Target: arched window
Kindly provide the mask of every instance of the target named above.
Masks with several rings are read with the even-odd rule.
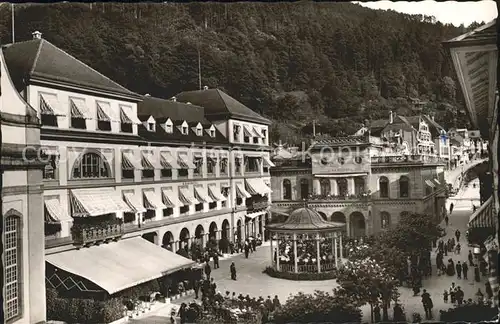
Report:
[[[348,191],[347,180],[346,178],[340,178],[337,180],[338,190],[338,195],[341,196],[346,196],[348,195]]]
[[[389,196],[389,181],[387,177],[381,177],[379,180],[379,194],[381,198],[388,198]]]
[[[301,198],[303,199],[307,199],[309,194],[309,182],[308,180],[303,178],[300,182],[301,190]]]
[[[73,178],[77,179],[84,178],[110,178],[111,174],[109,165],[102,156],[97,153],[86,153],[76,162],[73,171]]]
[[[381,220],[381,228],[384,229],[385,229],[390,227],[390,214],[387,212],[381,212],[380,216]]]
[[[409,197],[409,181],[408,177],[404,176],[401,176],[399,180],[399,196],[403,198],[405,198]]]
[[[357,195],[361,195],[365,190],[365,182],[363,178],[361,177],[355,177],[354,180],[355,190],[355,194]]]
[[[327,179],[321,179],[320,183],[321,189],[321,195],[326,196],[330,194],[330,181]]]
[[[5,244],[4,249],[4,282],[5,288],[4,300],[5,320],[9,320],[18,316],[21,315],[21,302],[20,298],[21,290],[20,284],[22,279],[21,266],[22,261],[21,248],[21,217],[17,216],[7,216],[4,220],[4,240]]]
[[[283,199],[287,200],[291,200],[292,198],[292,189],[290,180],[286,179],[284,180],[283,181]]]

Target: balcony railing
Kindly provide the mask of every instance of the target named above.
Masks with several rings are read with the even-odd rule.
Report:
[[[375,156],[371,157],[371,163],[408,163],[417,162],[438,163],[444,163],[445,159],[437,156],[429,155],[394,155],[392,156]]]
[[[308,199],[311,201],[318,200],[328,200],[335,201],[356,200],[367,200],[371,198],[371,192],[365,192],[361,193],[352,195],[321,195],[323,194],[310,195]]]
[[[75,245],[81,245],[85,246],[113,240],[118,240],[124,233],[124,229],[122,220],[113,220],[115,221],[110,221],[99,224],[74,224],[71,230],[72,232],[73,240]]]
[[[269,201],[265,200],[266,201],[251,201],[246,203],[247,210],[250,211],[255,211],[262,210],[268,207],[269,205]]]
[[[318,269],[317,264],[298,264],[297,267],[297,272],[302,273],[304,272],[309,273],[317,273]],[[331,262],[327,263],[322,263],[320,264],[322,273],[323,272],[331,271],[336,268],[335,263]],[[290,264],[284,263],[286,264],[281,264],[279,265],[280,269],[279,271],[286,272],[295,272],[295,268],[294,264]]]

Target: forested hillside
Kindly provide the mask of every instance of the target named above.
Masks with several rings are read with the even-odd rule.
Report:
[[[465,29],[442,24],[429,17],[371,10],[354,4],[346,3],[235,3],[135,4],[111,3],[85,4],[15,5],[16,41],[31,39],[31,31],[40,30],[45,38],[133,91],[169,98],[179,92],[198,88],[198,50],[201,57],[202,86],[219,87],[254,110],[274,120],[272,135],[274,140],[294,141],[310,131],[313,118],[321,123],[320,131],[335,135],[352,133],[365,121],[388,116],[390,110],[409,115],[414,114],[408,101],[409,97],[425,101],[424,112],[432,112],[444,126],[464,125],[466,121],[462,97],[448,52],[442,47],[441,42],[463,33]],[[10,5],[0,6],[0,39],[3,44],[11,42]]]

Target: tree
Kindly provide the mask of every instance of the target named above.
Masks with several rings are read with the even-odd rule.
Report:
[[[273,314],[273,322],[277,324],[294,323],[310,323],[317,322],[340,323],[361,322],[361,313],[360,309],[341,296],[336,294],[331,294],[321,291],[317,291],[313,294],[305,294],[301,292],[294,296],[289,298],[284,305]]]
[[[337,282],[341,285],[336,291],[336,295],[345,297],[349,300],[353,300],[356,306],[361,306],[369,303],[372,307],[380,299],[382,303],[383,315],[383,320],[388,320],[388,310],[391,300],[397,301],[399,294],[397,288],[397,280],[391,275],[389,271],[378,262],[370,257],[360,260],[348,261],[338,272]]]

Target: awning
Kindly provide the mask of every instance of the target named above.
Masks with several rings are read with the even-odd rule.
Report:
[[[120,114],[121,120],[123,123],[130,124],[141,124],[141,122],[136,115],[133,110],[132,107],[128,106],[120,106]]]
[[[246,137],[250,137],[254,136],[252,134],[252,129],[250,127],[246,126],[243,127],[244,132],[244,136]]]
[[[178,157],[178,163],[181,169],[195,169],[196,167],[192,161],[191,162],[187,154],[179,154]]]
[[[85,102],[86,101],[82,99],[70,98],[71,111],[71,115],[72,117],[88,119],[92,119],[92,115],[89,110]]]
[[[97,110],[98,120],[101,121],[117,122],[121,122],[121,119],[117,111],[114,110],[109,103],[105,102],[98,102],[97,105]]]
[[[124,193],[123,195],[125,201],[131,209],[138,213],[146,212],[146,209],[141,202],[140,196],[139,196],[134,193]]]
[[[204,187],[200,186],[194,186],[195,196],[200,202],[205,203],[212,203],[213,201],[208,194]]]
[[[227,199],[218,189],[216,185],[209,185],[208,188],[209,194],[213,200],[214,199],[216,201],[226,201]]]
[[[170,152],[162,152],[160,153],[161,157],[161,164],[164,169],[180,169],[180,167],[175,159]]]
[[[491,197],[476,210],[470,217],[468,225],[473,228],[483,227],[487,227],[496,228],[497,221],[497,217],[493,212],[493,197]]]
[[[251,197],[251,194],[246,191],[243,184],[239,183],[237,184],[236,185],[236,193],[238,197],[242,199],[249,198]]]
[[[167,208],[163,203],[161,197],[153,191],[151,190],[146,190],[148,191],[144,191],[144,202],[146,209],[150,210],[163,209]]]
[[[179,197],[181,201],[184,205],[195,205],[200,203],[194,196],[192,192],[186,187],[183,187],[179,188]]]
[[[47,255],[45,258],[47,262],[60,269],[86,279],[99,286],[110,294],[159,278],[185,268],[191,267],[195,262],[190,260],[139,237],[135,237],[97,246]]]
[[[269,167],[275,167],[275,165],[268,157],[264,156],[263,157],[264,164],[268,166]]]
[[[258,131],[256,127],[254,127],[252,128],[254,136],[257,137],[262,137],[262,134]]]
[[[154,156],[151,152],[147,152],[143,151],[142,154],[142,164],[143,168],[147,170],[162,169],[163,167],[160,162],[158,158]]]
[[[133,170],[137,169],[138,170],[142,170],[143,168],[141,163],[132,152],[122,152],[122,169],[125,170]]]
[[[66,112],[62,109],[61,110],[60,104],[55,95],[50,95],[40,94],[41,108],[41,114],[47,115],[62,116],[66,116]]]
[[[266,213],[264,212],[255,212],[257,213],[252,213],[248,214],[248,213],[244,216],[247,216],[245,217],[251,220],[255,219],[255,218],[264,214]]]
[[[246,184],[246,188],[249,193],[253,195],[258,195],[256,194],[263,195],[272,192],[270,188],[265,184],[261,178],[254,178],[252,179],[245,179]]]
[[[172,188],[164,188],[166,189],[162,189],[163,199],[164,204],[168,207],[172,208],[181,207],[185,205],[178,199],[174,193]]]
[[[435,187],[435,185],[431,180],[427,179],[426,181],[425,179],[425,183],[429,186],[433,188]]]
[[[314,177],[323,178],[337,178],[354,177],[366,176],[369,174],[367,173],[347,173],[345,174],[314,174]]]
[[[59,223],[65,221],[72,221],[73,219],[72,217],[67,214],[61,206],[59,200],[55,198],[51,198],[47,199],[44,199],[45,209],[46,207],[47,212],[46,216],[48,216],[48,219],[46,219],[46,222],[51,223]]]
[[[122,199],[120,193],[111,188],[93,188],[89,189],[77,189],[71,190],[72,217],[76,217],[97,216],[111,213],[122,212],[129,212],[132,210],[128,206]]]

